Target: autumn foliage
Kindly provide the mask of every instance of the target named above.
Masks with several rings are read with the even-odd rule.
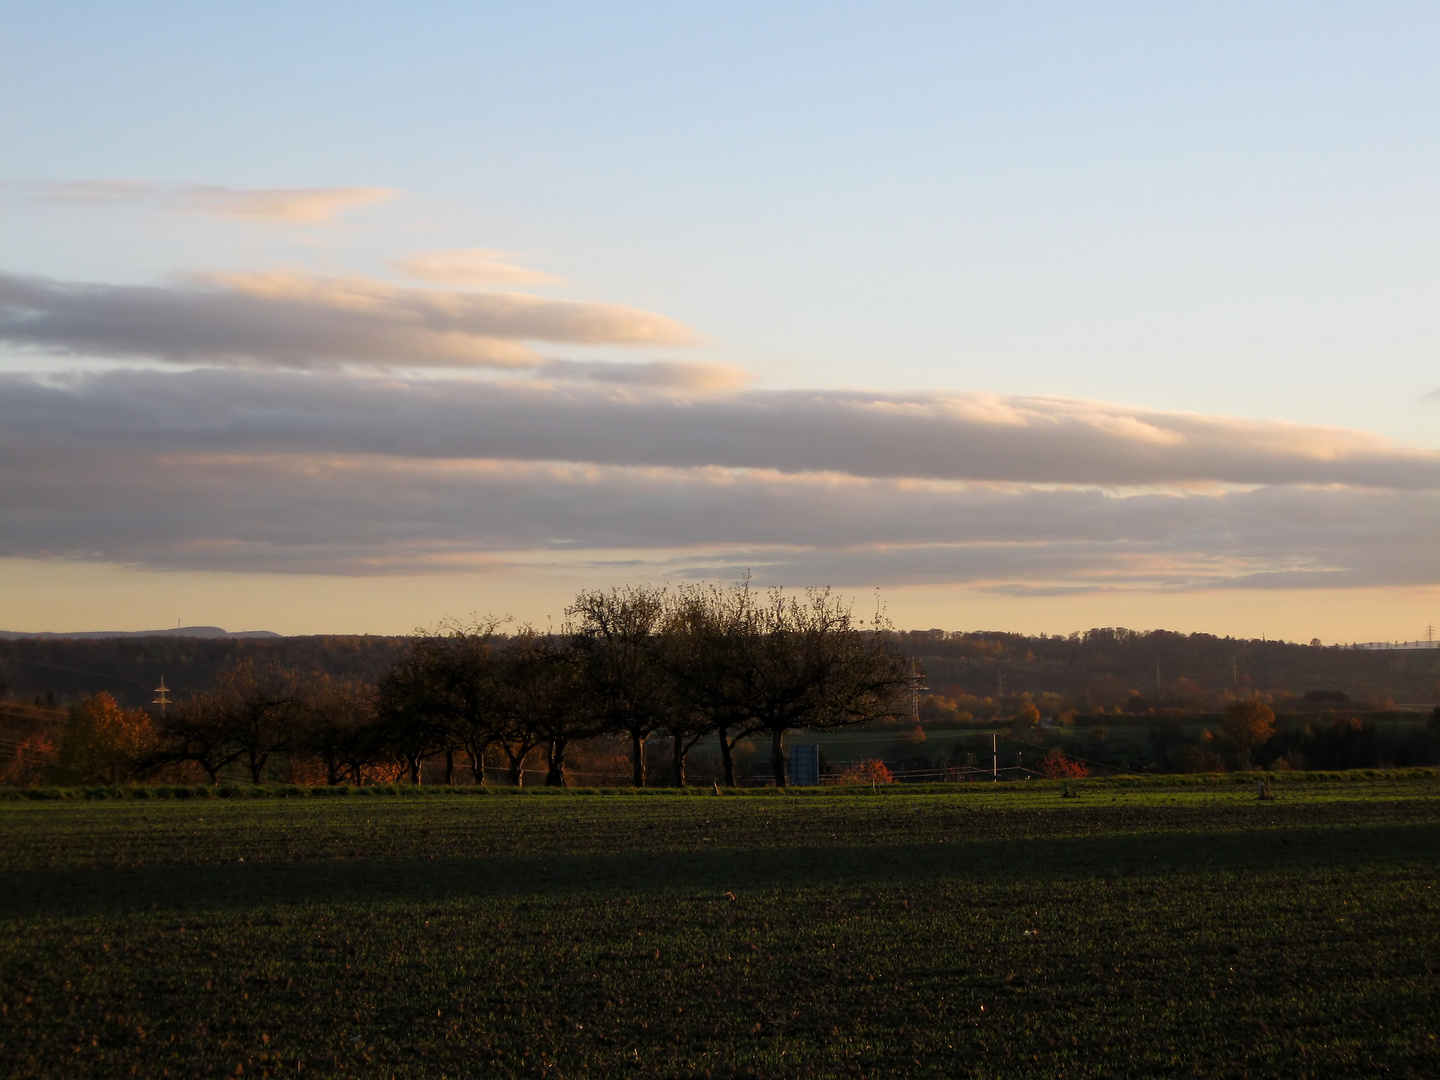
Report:
[[[123,709],[110,694],[103,692],[82,700],[70,708],[63,732],[59,761],[60,771],[73,782],[116,784],[132,781],[159,747],[159,736],[151,719],[143,709]]]
[[[1267,741],[1275,732],[1275,715],[1271,708],[1258,700],[1251,699],[1232,703],[1227,708],[1222,721],[1222,732],[1226,743],[1235,751],[1238,762],[1243,769],[1249,767],[1251,751]]]
[[[1057,748],[1049,751],[1039,763],[1038,770],[1041,776],[1050,779],[1065,779],[1087,777],[1090,770],[1082,763],[1069,759]]]
[[[36,735],[18,742],[13,755],[0,774],[0,783],[11,785],[26,786],[36,784],[45,772],[54,763],[56,752],[53,742],[45,736]]]
[[[883,761],[876,759],[871,759],[852,764],[839,775],[837,783],[844,785],[859,785],[896,782],[893,774]]]

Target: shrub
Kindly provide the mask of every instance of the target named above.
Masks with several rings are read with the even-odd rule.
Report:
[[[894,775],[882,760],[872,759],[852,764],[839,775],[837,782],[843,785],[856,785],[886,783],[895,783]]]
[[[1222,729],[1226,742],[1233,748],[1242,769],[1249,768],[1251,751],[1271,738],[1275,730],[1275,714],[1268,706],[1257,700],[1252,699],[1234,702],[1227,707],[1222,723]]]
[[[49,738],[37,735],[24,739],[16,746],[13,756],[0,774],[0,783],[31,788],[54,764],[57,756],[55,746]]]
[[[1058,779],[1081,778],[1090,775],[1089,769],[1083,764],[1069,759],[1060,749],[1056,748],[1049,751],[1039,763],[1038,770],[1041,776],[1050,779]]]

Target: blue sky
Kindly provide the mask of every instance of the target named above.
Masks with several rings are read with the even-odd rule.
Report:
[[[395,356],[298,358],[268,339],[205,353],[180,333],[198,320],[253,319],[280,286],[331,334],[357,300],[313,283],[364,279],[363,302],[415,316],[441,292],[503,291],[591,306],[570,314],[612,320],[606,333],[526,338],[524,369],[581,412],[533,414],[574,433],[630,390],[594,390],[655,362],[736,375],[701,456],[665,442],[661,414],[718,390],[698,374],[657,390],[631,424],[629,449],[444,450],[522,487],[446,489],[469,515],[425,517],[404,537],[372,527],[395,511],[382,475],[400,459],[363,440],[303,447],[271,423],[244,443],[242,521],[185,514],[158,489],[126,496],[184,539],[147,536],[68,474],[12,503],[3,569],[17,630],[161,619],[319,630],[405,629],[463,606],[544,618],[580,583],[727,574],[752,561],[761,579],[885,591],[906,624],[1065,630],[1106,623],[1348,639],[1418,635],[1436,605],[1435,483],[1267,465],[1247,473],[1215,458],[1139,480],[1115,463],[1169,439],[1310,461],[1362,453],[1400,471],[1431,470],[1439,440],[1440,250],[1440,10],[1426,4],[759,4],[48,4],[0,4],[0,273],[50,283],[16,318],[55,321],[44,341],[19,328],[4,340],[0,409],[46,385],[73,433],[108,402],[204,398],[224,368],[226,401],[322,394],[311,415],[337,428],[368,423],[338,398],[386,379],[448,388],[456,363],[394,337]],[[1147,433],[1081,471],[976,465],[995,440],[945,433],[907,450],[903,432],[873,429],[875,470],[847,463],[844,433],[869,421],[837,412],[801,457],[738,454],[725,441],[761,442],[756,419],[858,391],[887,398],[869,411],[989,410],[987,423],[1020,424],[1062,462],[1082,452],[1042,434],[1060,423],[1113,433],[1140,422]],[[168,468],[177,493],[214,488],[220,427],[177,445],[126,434],[114,491]],[[288,535],[282,508],[306,501],[294,472],[320,452],[367,481],[334,507],[335,534]],[[175,332],[137,343],[73,299],[78,284],[164,289],[146,319],[175,319]],[[829,507],[931,522],[912,534],[798,535],[778,508],[820,498]],[[322,215],[256,212],[239,192],[385,188]],[[481,249],[490,278],[458,284],[396,268],[416,254]],[[1104,498],[1108,524],[1060,527],[1091,547],[1060,551],[1051,499]],[[628,536],[600,522],[641,488],[654,522]],[[958,524],[991,498],[1008,507],[1009,530],[978,537]],[[511,378],[490,339],[463,378]],[[622,309],[671,328],[646,346]],[[1159,519],[1197,522],[1183,535],[1137,521],[1152,507]],[[96,311],[140,302],[139,293],[92,295]],[[441,491],[432,464],[402,487]],[[1356,536],[1354,500],[1363,500],[1374,532]],[[667,530],[670,519],[706,522],[700,536]],[[936,470],[924,447],[958,457]]]

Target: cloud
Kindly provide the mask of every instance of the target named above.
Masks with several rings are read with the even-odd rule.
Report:
[[[422,573],[515,559],[588,564],[624,556],[654,571],[683,577],[731,576],[749,566],[764,581],[856,586],[957,581],[999,590],[1135,587],[1185,589],[1225,586],[1427,584],[1435,580],[1430,541],[1440,523],[1440,495],[1308,488],[1208,494],[1128,495],[1095,491],[939,485],[704,469],[639,469],[498,461],[471,462],[295,455],[65,453],[60,447],[5,447],[14,472],[0,490],[0,513],[7,523],[0,554],[93,559],[159,568],[357,574]]]
[[[605,385],[390,379],[216,370],[175,373],[123,370],[58,378],[0,376],[0,555],[98,560],[157,568],[356,574],[409,574],[523,562],[601,568],[623,563],[648,576],[729,576],[752,567],[759,581],[855,586],[956,582],[1016,596],[1087,590],[1433,585],[1440,570],[1432,538],[1440,532],[1440,464],[1433,453],[1405,450],[1360,433],[1044,399],[749,391],[715,399],[642,394]],[[997,439],[1004,449],[1037,439],[1072,478],[1060,484],[1041,454],[994,453]],[[800,413],[809,444],[777,436]],[[1249,470],[1246,487],[1226,487],[1237,460]]]
[[[400,194],[396,188],[356,186],[328,188],[268,188],[248,189],[211,185],[163,185],[131,180],[81,180],[22,185],[38,198],[50,202],[91,204],[146,203],[181,212],[193,212],[279,224],[330,224],[345,211],[390,200]]]
[[[453,249],[438,251],[421,252],[390,262],[391,267],[409,277],[435,284],[458,287],[487,287],[499,285],[535,287],[563,284],[562,279],[547,273],[530,269],[508,262],[506,253],[480,249]]]
[[[233,217],[275,223],[327,224],[346,211],[391,200],[399,194],[398,189],[374,187],[237,189],[216,186],[194,186],[177,190],[177,204],[180,208],[225,217]]]
[[[879,395],[848,391],[753,390],[717,395],[646,394],[624,385],[481,379],[379,379],[374,377],[215,370],[168,372],[126,370],[45,381],[27,376],[0,377],[0,430],[70,432],[85,439],[161,440],[179,448],[251,453],[368,454],[421,458],[561,461],[633,467],[718,467],[897,479],[1132,487],[1144,485],[1340,485],[1415,490],[1440,490],[1440,452],[1401,447],[1366,432],[1045,398],[950,394]]]
[[[545,363],[537,371],[538,375],[562,381],[580,381],[643,389],[662,389],[693,393],[712,394],[737,390],[755,381],[753,374],[740,366],[725,363],[694,361],[664,361],[623,363],[558,360]]]
[[[193,275],[178,283],[149,286],[93,284],[0,274],[0,342],[63,355],[111,358],[143,358],[177,363],[295,367],[338,365],[500,367],[537,365],[545,361],[528,343],[643,346],[680,345],[692,341],[691,331],[667,317],[618,305],[547,299],[513,293],[473,293],[399,287],[366,278],[319,278],[282,274]]]

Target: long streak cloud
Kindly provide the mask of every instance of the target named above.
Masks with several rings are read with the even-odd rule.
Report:
[[[534,342],[602,346],[670,346],[691,344],[693,333],[671,318],[619,305],[544,298],[517,293],[407,288],[367,278],[319,278],[287,274],[192,275],[185,281],[159,285],[121,285],[67,282],[0,273],[0,343],[65,356],[141,359],[173,363],[298,368],[350,365],[393,367],[536,367],[545,361]]]
[[[546,379],[413,379],[250,370],[116,371],[56,377],[0,377],[0,553],[15,556],[82,558],[154,567],[357,574],[414,573],[530,560],[609,565],[625,560],[654,574],[697,575],[754,567],[762,580],[856,584],[957,581],[999,591],[1246,586],[1429,584],[1438,569],[1432,538],[1440,527],[1440,456],[1357,432],[1044,398],[809,391],[683,392],[668,384]]]
[[[164,445],[175,450],[363,454],[426,458],[588,462],[607,465],[763,469],[873,477],[1114,486],[1205,483],[1346,485],[1416,490],[1440,488],[1440,452],[1403,448],[1365,432],[1171,412],[1052,398],[951,394],[882,395],[842,391],[758,391],[698,397],[529,381],[385,379],[200,370],[180,373],[122,371],[52,380],[20,375],[0,379],[0,430],[8,434],[50,432],[115,445]]]

